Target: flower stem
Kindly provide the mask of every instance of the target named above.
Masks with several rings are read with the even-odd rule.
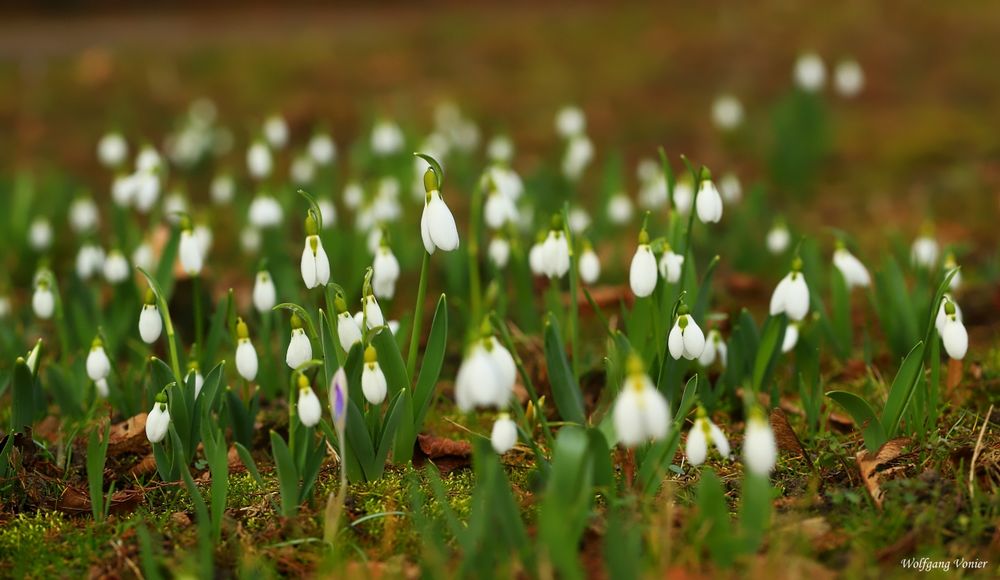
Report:
[[[204,348],[203,337],[202,302],[201,289],[201,275],[195,275],[192,279],[192,284],[194,303],[195,329],[195,341],[198,346]]]
[[[412,377],[415,371],[417,352],[420,338],[423,319],[423,307],[427,286],[427,281],[429,266],[430,254],[425,252],[423,257],[416,301],[414,309],[410,343],[407,355],[407,376]]]

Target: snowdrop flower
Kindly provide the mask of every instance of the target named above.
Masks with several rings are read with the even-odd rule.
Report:
[[[697,214],[700,220],[704,223],[718,223],[721,219],[723,212],[723,204],[722,199],[714,183],[710,179],[706,179],[701,182],[699,187],[696,199],[696,204]]]
[[[496,230],[501,229],[505,224],[515,222],[518,217],[516,207],[512,198],[500,192],[500,189],[493,189],[489,194],[484,205],[484,214],[485,222],[489,228]]]
[[[10,315],[12,307],[11,306],[11,299],[7,296],[0,295],[0,320],[4,320]]]
[[[273,115],[265,121],[263,128],[263,133],[268,143],[275,149],[282,149],[287,143],[289,135],[289,131],[288,126],[284,118],[279,115]]]
[[[496,268],[501,270],[505,268],[509,260],[510,252],[510,244],[508,240],[501,236],[494,236],[490,241],[488,247],[488,253],[490,260]]]
[[[97,274],[102,273],[105,256],[104,250],[98,246],[93,244],[88,243],[80,247],[76,259],[76,270],[78,277],[82,280],[88,280]]]
[[[404,143],[404,135],[398,125],[391,121],[386,119],[381,119],[373,127],[371,135],[371,147],[374,153],[379,156],[387,156],[395,154],[402,150]]]
[[[722,340],[721,333],[716,329],[712,329],[707,333],[704,350],[698,359],[699,364],[704,367],[709,367],[718,359],[722,368],[725,368],[727,359],[727,344]]]
[[[372,286],[374,294],[379,298],[388,299],[392,299],[394,295],[396,283],[400,274],[400,266],[398,261],[387,244],[383,243],[379,248],[374,259],[373,268]],[[383,235],[383,242],[386,238]]]
[[[385,320],[381,309],[374,295],[369,295],[364,298],[362,310],[365,322],[369,330],[385,325]]]
[[[673,209],[680,215],[687,216],[690,212],[695,196],[694,189],[691,180],[683,175],[675,184],[673,192]]]
[[[437,248],[447,252],[457,249],[459,245],[459,237],[455,220],[451,211],[443,200],[438,189],[439,184],[438,178],[433,169],[428,169],[424,175],[424,184],[426,193],[424,209],[421,218],[421,234],[426,253],[433,254]]]
[[[35,314],[39,319],[46,320],[51,318],[55,309],[55,298],[50,286],[50,282],[51,274],[44,274],[37,282],[32,298],[32,307]]]
[[[343,197],[345,206],[352,210],[356,210],[360,206],[364,199],[364,191],[361,185],[355,181],[350,181],[345,186],[343,193]]]
[[[591,223],[591,219],[588,213],[582,207],[571,207],[568,213],[568,220],[567,224],[571,232],[575,234],[580,234],[588,228]]]
[[[607,207],[607,214],[612,223],[618,225],[624,225],[631,221],[634,211],[633,203],[629,197],[623,192],[618,192],[609,199]]]
[[[957,291],[961,285],[961,271],[958,266],[954,253],[950,253],[945,257],[944,267],[946,276],[954,270],[955,272],[949,283],[949,289],[953,291]]]
[[[725,435],[720,428],[709,419],[703,408],[699,406],[698,413],[686,440],[685,453],[689,462],[695,466],[701,465],[707,457],[709,443],[715,446],[720,456],[727,460],[730,456],[731,452],[729,443]]]
[[[740,180],[734,173],[728,172],[721,177],[719,184],[719,189],[722,195],[723,200],[727,203],[738,203],[742,198],[742,186]]]
[[[103,342],[100,337],[95,337],[86,360],[86,372],[91,381],[97,382],[108,377],[111,369],[111,364],[108,356],[103,346]]]
[[[842,97],[849,98],[857,96],[864,87],[865,81],[864,73],[858,62],[854,60],[844,60],[837,64],[834,74],[835,87],[837,91]]]
[[[511,450],[517,442],[517,428],[515,423],[510,417],[508,413],[500,413],[493,425],[491,436],[491,441],[494,451],[498,454],[502,455]]]
[[[159,170],[155,168],[147,171],[138,171],[131,177],[133,190],[131,201],[139,212],[143,214],[148,213],[159,198],[161,187],[162,186],[160,177]]]
[[[756,406],[751,412],[747,424],[743,445],[743,461],[750,472],[760,476],[768,476],[775,466],[777,459],[777,447],[774,434],[768,422]]]
[[[322,414],[321,404],[305,375],[299,374],[298,383],[299,390],[297,404],[297,409],[300,422],[307,427],[312,427],[318,424]]]
[[[97,148],[97,155],[100,162],[103,166],[110,168],[120,166],[125,160],[128,155],[128,145],[124,137],[119,132],[109,132],[99,140]]]
[[[261,242],[261,233],[256,227],[244,227],[240,233],[240,245],[244,252],[248,254],[255,254],[260,250]]]
[[[118,206],[122,208],[128,207],[132,202],[135,196],[137,180],[133,174],[120,174],[115,177],[112,183],[111,190],[112,201]]]
[[[628,372],[614,406],[612,420],[620,443],[629,448],[635,447],[649,439],[660,440],[666,436],[670,424],[669,407],[666,400],[646,374],[638,357],[632,354],[628,362]]]
[[[198,276],[202,270],[204,258],[201,246],[191,227],[190,220],[185,217],[181,226],[182,229],[180,239],[178,255],[181,266],[184,272],[190,276]]]
[[[246,155],[246,162],[249,174],[254,180],[263,180],[270,176],[273,169],[273,160],[271,152],[267,145],[263,141],[257,140],[248,148]]]
[[[139,316],[138,327],[141,339],[147,344],[152,344],[158,340],[161,334],[163,326],[163,322],[156,301],[155,296],[152,290],[148,289],[146,295],[145,302]]]
[[[657,281],[657,263],[649,243],[649,236],[644,226],[639,235],[639,244],[631,262],[629,279],[632,292],[638,297],[646,297],[651,295],[655,289]]]
[[[601,270],[601,265],[598,257],[589,240],[584,240],[584,247],[579,259],[578,267],[580,278],[585,284],[591,285],[597,282],[600,276]]]
[[[229,174],[221,174],[214,177],[210,187],[210,192],[212,200],[216,205],[227,205],[232,201],[235,195],[235,191],[236,187],[234,179]]]
[[[79,197],[72,202],[69,208],[69,219],[70,225],[74,232],[78,234],[88,233],[96,229],[99,221],[99,214],[97,206],[93,199],[86,197]]]
[[[162,158],[155,148],[147,144],[139,152],[136,158],[135,167],[137,172],[153,172],[159,170],[162,165]]]
[[[347,408],[349,393],[347,383],[347,377],[344,368],[340,367],[334,375],[329,388],[329,402],[334,425],[340,437],[344,434],[347,412]]]
[[[312,346],[310,340],[303,327],[301,319],[294,313],[291,318],[291,335],[289,344],[286,353],[286,363],[292,370],[297,369],[303,364],[312,359]]]
[[[582,134],[586,127],[586,119],[583,112],[579,107],[573,106],[566,106],[558,111],[556,118],[556,129],[558,134],[565,139],[570,139],[578,135]]]
[[[941,325],[941,329],[940,333],[943,345],[949,357],[954,360],[962,360],[966,354],[968,347],[968,335],[963,323],[958,315],[955,303],[949,299],[943,302],[945,316],[945,320]]]
[[[292,162],[290,168],[290,175],[291,179],[295,184],[304,186],[310,184],[313,180],[316,173],[316,169],[312,159],[307,153],[296,157]]]
[[[542,240],[535,243],[529,250],[528,260],[530,269],[533,275],[538,276],[545,275],[544,242],[545,237]]]
[[[347,309],[342,297],[338,296],[335,300],[335,306],[340,312],[337,317],[337,330],[340,343],[345,352],[349,352],[353,345],[362,341],[362,334],[361,327]]]
[[[952,295],[948,293],[945,293],[942,298],[935,321],[935,324],[938,335],[942,335],[945,323],[948,319],[948,315],[946,311],[946,303],[951,303],[954,307],[955,310],[954,315],[959,322],[963,322],[963,317],[961,309],[957,303],[953,299]]]
[[[673,284],[678,282],[681,276],[684,262],[684,256],[673,252],[668,243],[659,262],[659,269],[660,275],[664,278],[666,282]]]
[[[259,270],[256,276],[252,294],[252,300],[255,308],[259,313],[264,314],[272,310],[276,304],[276,289],[272,278],[267,270]]]
[[[743,107],[738,98],[731,94],[723,94],[716,98],[712,106],[712,119],[716,127],[725,131],[731,130],[736,128],[742,123],[744,114]]]
[[[797,344],[799,337],[799,324],[795,322],[792,322],[787,325],[782,344],[782,353],[787,353],[793,350]]]
[[[254,228],[262,229],[276,226],[280,224],[283,218],[283,211],[279,202],[273,197],[267,194],[258,194],[253,200],[249,207],[249,221]]]
[[[42,217],[38,217],[33,220],[29,228],[28,242],[34,251],[41,252],[51,247],[53,236],[53,230],[48,220]]]
[[[103,265],[103,274],[106,280],[112,284],[118,284],[128,279],[130,272],[129,265],[127,260],[120,250],[114,248],[108,255]]]
[[[258,359],[257,354],[249,338],[249,332],[246,324],[242,319],[238,319],[237,326],[237,334],[238,344],[236,352],[236,363],[237,369],[242,378],[251,383],[256,377],[258,369]]]
[[[842,242],[838,240],[837,247],[834,252],[833,259],[834,266],[840,271],[849,289],[856,287],[866,287],[870,286],[871,281],[869,272],[859,259],[852,254],[846,248]]]
[[[336,224],[337,214],[335,205],[330,199],[321,199],[316,202],[320,212],[323,229],[330,229]]]
[[[474,344],[460,366],[455,381],[456,403],[461,411],[466,412],[477,407],[485,407],[504,408],[510,400],[516,378],[516,366],[511,353],[492,336],[486,336]],[[489,329],[488,325],[484,325],[484,331]]]
[[[379,405],[385,400],[387,392],[387,380],[377,360],[377,351],[373,345],[369,345],[365,350],[364,359],[364,363],[361,380],[363,393],[367,401],[373,405]]]
[[[523,182],[518,174],[512,168],[495,165],[489,169],[489,175],[493,184],[498,191],[516,202],[521,197],[524,191],[524,187]]]
[[[789,247],[791,240],[791,236],[789,231],[783,223],[777,221],[766,236],[766,245],[769,252],[774,255],[779,255],[785,252]]]
[[[818,54],[810,52],[801,55],[795,63],[794,76],[796,84],[802,89],[809,92],[817,92],[822,89],[825,83],[826,75],[826,69],[823,61]]]
[[[498,135],[493,137],[487,145],[487,156],[489,160],[495,163],[508,163],[512,159],[514,151],[513,143],[509,137],[505,135]]]
[[[325,286],[329,281],[330,275],[330,268],[329,259],[323,247],[321,239],[317,234],[318,230],[317,223],[312,211],[310,210],[305,221],[305,228],[307,235],[300,263],[301,274],[306,288],[311,289],[321,286]]]
[[[594,149],[593,144],[589,138],[584,135],[579,135],[574,137],[570,140],[563,159],[562,166],[563,173],[566,178],[574,181],[579,179],[593,158],[594,154]]]
[[[336,157],[337,152],[335,143],[329,134],[323,133],[315,133],[312,137],[308,145],[308,152],[313,161],[320,166],[324,166],[333,162]]]
[[[131,259],[132,264],[137,267],[140,267],[148,271],[152,269],[154,265],[154,255],[152,247],[148,243],[143,242],[132,252]]]
[[[810,302],[809,290],[804,277],[801,271],[802,265],[801,259],[797,258],[793,262],[791,271],[777,284],[770,301],[769,312],[772,317],[784,312],[792,321],[800,321],[804,319],[809,310]]]
[[[557,214],[553,219],[553,224],[541,247],[541,263],[544,274],[550,279],[561,278],[568,272],[570,265],[570,251],[568,239],[562,228],[561,216]]]
[[[688,312],[688,307],[682,303],[678,310],[678,316],[668,336],[668,349],[673,359],[678,360],[682,357],[689,360],[693,360],[700,357],[705,347],[705,336],[703,332]]]
[[[167,403],[167,396],[162,390],[156,397],[153,407],[147,415],[145,429],[148,441],[153,444],[161,442],[167,435],[170,423],[170,416]]]
[[[189,365],[188,373],[185,378],[185,385],[192,383],[194,388],[195,398],[199,396],[204,384],[204,378],[200,371],[198,363],[193,360]]]
[[[187,201],[183,194],[177,190],[173,190],[164,200],[162,210],[168,221],[173,224],[177,224],[181,222],[180,215],[188,212],[188,206]]]

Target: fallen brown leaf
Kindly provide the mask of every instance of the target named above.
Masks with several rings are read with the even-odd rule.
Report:
[[[865,484],[867,490],[878,508],[882,508],[884,493],[880,484],[894,477],[893,476],[905,470],[907,466],[901,460],[904,456],[903,451],[910,443],[910,438],[897,438],[888,441],[873,454],[863,450],[856,453],[856,460],[862,480]]]
[[[115,457],[123,454],[148,452],[149,446],[145,433],[145,428],[147,413],[140,413],[120,423],[112,425],[110,430],[108,448],[108,457]]]
[[[459,441],[426,434],[419,434],[417,438],[417,446],[413,461],[414,465],[419,467],[427,461],[431,461],[442,473],[447,473],[470,465],[471,457],[471,445],[466,441]]]
[[[786,452],[800,456],[808,463],[811,469],[813,464],[809,456],[788,421],[784,411],[778,407],[771,410],[770,421],[779,449]]]

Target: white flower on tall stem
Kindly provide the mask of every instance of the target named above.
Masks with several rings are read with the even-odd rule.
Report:
[[[838,240],[836,248],[833,255],[833,262],[843,277],[849,289],[856,287],[868,287],[871,283],[870,275],[867,269],[860,260],[847,250],[842,241]]]
[[[515,222],[517,219],[517,210],[512,198],[503,193],[499,189],[493,188],[487,196],[484,206],[484,216],[485,222],[489,228],[496,230],[500,229],[506,224]]]
[[[494,423],[491,433],[491,443],[495,452],[502,455],[511,450],[517,442],[517,426],[507,413],[500,413]]]
[[[724,131],[728,131],[736,128],[742,123],[744,114],[743,108],[742,104],[736,96],[727,93],[721,95],[716,98],[712,105],[712,120],[716,127]]]
[[[323,229],[331,229],[336,224],[337,216],[336,207],[332,201],[328,199],[321,199],[316,202],[320,212]]]
[[[156,395],[154,404],[146,419],[145,430],[147,438],[151,443],[158,443],[164,440],[168,432],[170,421],[166,392],[162,391]]]
[[[754,407],[751,411],[747,422],[746,431],[743,443],[743,461],[751,473],[761,476],[768,476],[775,466],[777,459],[777,446],[774,434],[768,422],[758,408]]]
[[[163,322],[157,305],[155,296],[151,288],[147,290],[144,304],[140,313],[138,327],[141,339],[147,344],[152,344],[158,340],[161,334],[163,327]]]
[[[325,286],[329,281],[330,275],[330,266],[329,259],[323,247],[322,242],[318,234],[318,227],[314,213],[311,209],[307,215],[305,222],[305,229],[307,234],[300,263],[301,274],[306,288],[311,289],[321,286]]]
[[[227,205],[232,201],[235,195],[236,185],[232,176],[228,174],[219,174],[213,178],[210,187],[210,192],[212,200],[216,205]]]
[[[179,247],[178,254],[180,263],[184,272],[188,275],[193,277],[200,275],[204,261],[204,257],[201,245],[194,233],[189,219],[185,216],[182,221]]]
[[[541,256],[541,263],[544,274],[549,278],[561,278],[568,272],[570,265],[570,250],[568,238],[562,226],[561,215],[557,214],[553,217],[552,226],[542,245]]]
[[[248,172],[253,179],[257,180],[261,180],[265,179],[271,175],[273,168],[273,160],[271,151],[263,140],[256,140],[251,144],[246,153],[246,161]]]
[[[364,199],[364,190],[360,183],[356,181],[350,181],[344,186],[343,195],[344,204],[348,209],[355,210],[360,207]]]
[[[99,212],[96,204],[92,198],[86,197],[77,197],[71,204],[69,208],[69,219],[70,225],[74,232],[78,234],[83,234],[91,232],[96,228],[99,222]]]
[[[486,150],[488,159],[495,163],[509,163],[513,157],[514,151],[514,146],[512,141],[507,135],[496,135],[488,142]]]
[[[555,124],[557,133],[564,139],[570,139],[583,133],[586,127],[586,119],[584,113],[578,106],[568,105],[558,111]]]
[[[307,427],[313,427],[318,424],[322,414],[322,408],[319,400],[312,388],[307,377],[302,374],[298,374],[298,391],[297,410],[299,419],[302,424]]]
[[[638,297],[646,297],[651,295],[656,288],[657,280],[657,263],[649,242],[649,236],[644,224],[639,234],[639,240],[637,249],[631,261],[629,281],[632,292]]]
[[[89,379],[95,383],[99,396],[107,398],[108,392],[107,377],[109,376],[111,368],[110,360],[104,348],[102,339],[99,336],[94,338],[92,345],[86,360],[86,371]]]
[[[387,237],[383,235],[382,242],[376,253],[373,264],[372,288],[376,297],[384,299],[392,299],[395,293],[396,283],[400,274],[400,266],[398,261],[387,243]]]
[[[497,269],[501,270],[505,268],[509,260],[510,252],[510,244],[508,240],[500,234],[491,238],[488,247],[488,254],[491,261]]]
[[[387,380],[381,368],[377,359],[377,351],[373,345],[369,345],[366,349],[364,355],[364,363],[361,380],[362,386],[362,391],[367,401],[373,405],[379,405],[385,400],[387,393]]]
[[[717,329],[713,329],[707,332],[704,350],[698,359],[699,364],[704,367],[709,367],[718,359],[722,368],[725,368],[727,360],[727,346],[720,333]]]
[[[666,436],[670,425],[669,406],[665,398],[658,390],[645,372],[641,361],[634,354],[629,357],[627,375],[615,402],[612,417],[618,441],[627,447],[633,448],[648,440],[660,440]]]
[[[53,236],[53,231],[51,225],[47,219],[43,217],[36,217],[30,224],[28,234],[28,240],[31,248],[37,252],[41,252],[51,247]]]
[[[303,364],[312,359],[312,345],[308,336],[307,336],[301,320],[298,315],[293,313],[291,319],[291,337],[286,352],[286,364],[292,369],[297,369]]]
[[[455,382],[455,396],[458,407],[463,413],[478,407],[491,407],[500,409],[506,407],[511,397],[516,377],[516,365],[510,352],[491,335],[486,335],[472,345],[459,368]],[[489,332],[489,325],[484,323],[484,335]]]
[[[333,162],[336,158],[337,151],[335,143],[330,135],[322,132],[318,132],[313,135],[308,144],[308,150],[309,154],[315,163],[321,166],[326,166]]]
[[[709,179],[703,179],[700,184],[697,194],[696,201],[696,207],[698,218],[704,223],[719,223],[723,214],[723,204],[721,196],[713,182]]]
[[[249,332],[246,323],[240,318],[237,323],[237,336],[238,344],[236,352],[236,363],[237,369],[242,378],[251,383],[256,377],[258,369],[258,359],[257,354],[249,337]]]
[[[50,286],[52,278],[51,273],[46,270],[36,275],[36,280],[35,289],[32,298],[32,307],[35,314],[39,319],[45,320],[49,319],[53,316],[55,308],[55,297]]]
[[[720,456],[725,459],[729,459],[731,454],[730,445],[725,435],[719,427],[709,419],[704,409],[699,406],[696,418],[686,440],[685,453],[689,463],[695,466],[701,465],[707,458],[710,443],[715,446]]]
[[[607,205],[607,215],[612,223],[618,225],[623,225],[630,222],[634,213],[634,207],[632,201],[625,193],[621,191],[611,196]]]
[[[689,177],[684,174],[675,184],[673,192],[673,205],[672,209],[682,216],[687,216],[690,212],[695,196],[694,187]]]
[[[300,186],[306,186],[313,182],[316,174],[316,168],[313,160],[306,152],[295,157],[290,165],[289,172],[292,182]]]
[[[940,325],[940,334],[942,342],[946,352],[951,359],[958,360],[962,360],[967,353],[968,345],[968,335],[954,302],[949,298],[944,298],[942,302],[944,310],[944,320]]]
[[[276,289],[272,278],[270,274],[267,270],[261,270],[256,274],[255,281],[252,293],[252,299],[255,309],[261,314],[265,314],[271,311],[276,304]]]
[[[353,345],[362,341],[362,331],[359,324],[348,310],[343,297],[338,295],[334,301],[335,308],[338,312],[337,317],[337,329],[339,342],[345,352],[349,352]]]
[[[266,119],[263,126],[263,133],[268,143],[275,149],[282,149],[287,144],[289,136],[289,131],[287,123],[282,116],[275,114]]]
[[[528,259],[529,263],[529,267],[533,275],[538,276],[545,275],[544,242],[545,238],[541,237],[537,242],[533,244],[529,250]]]
[[[132,253],[131,258],[132,264],[137,267],[140,267],[148,271],[152,269],[155,264],[155,259],[152,247],[146,242],[141,242]]]
[[[684,262],[684,256],[673,252],[672,248],[668,244],[659,262],[659,271],[661,276],[669,283],[674,284],[678,282],[681,276]]]
[[[788,248],[791,241],[791,235],[784,223],[779,221],[774,224],[767,234],[765,240],[767,249],[771,254],[776,255],[784,253]]]
[[[795,322],[790,322],[786,327],[782,344],[782,353],[787,353],[793,350],[797,344],[799,337],[799,323]]]
[[[600,276],[601,270],[601,266],[599,258],[588,239],[584,239],[583,244],[583,249],[579,259],[578,268],[581,281],[589,285],[596,283]]]
[[[929,226],[925,226],[923,232],[919,237],[915,239],[911,248],[911,261],[915,266],[929,270],[937,267],[940,251],[937,241],[932,237],[932,233]]]
[[[137,180],[133,174],[122,173],[114,177],[111,187],[111,196],[114,203],[121,208],[126,208],[130,206],[134,200],[137,187]]]
[[[88,280],[97,275],[102,273],[105,256],[105,252],[101,247],[91,243],[85,243],[78,252],[76,258],[76,273],[81,280]]]
[[[257,229],[263,229],[277,226],[281,224],[283,217],[283,211],[279,202],[273,197],[265,193],[260,193],[252,201],[249,207],[248,214],[250,224]]]
[[[442,198],[439,189],[439,180],[434,170],[429,168],[424,175],[424,185],[426,193],[424,209],[421,218],[421,235],[424,246],[428,254],[432,254],[438,249],[447,252],[455,250],[459,247],[459,236],[454,216]]]
[[[112,284],[118,284],[128,279],[130,272],[128,261],[120,250],[114,249],[109,252],[103,266],[103,274],[105,279]]]
[[[689,313],[688,308],[684,303],[678,309],[678,316],[668,336],[668,349],[672,357],[677,361],[682,357],[689,360],[694,360],[700,357],[705,347],[705,335]]]
[[[362,310],[365,322],[369,330],[385,325],[385,320],[381,309],[374,295],[368,294],[363,300]]]
[[[181,220],[181,214],[185,214],[189,211],[188,203],[186,198],[180,189],[173,189],[165,198],[162,205],[162,210],[163,214],[169,223],[174,224],[179,224]]]
[[[777,284],[770,301],[769,312],[772,317],[784,312],[792,321],[800,321],[804,319],[809,310],[810,302],[809,290],[802,271],[802,260],[797,257],[793,261],[791,271]]]
[[[738,203],[742,198],[742,186],[738,177],[733,172],[728,172],[721,177],[719,183],[719,187],[723,200],[727,203]]]
[[[823,88],[826,78],[826,67],[823,61],[819,55],[812,52],[801,54],[795,64],[794,73],[795,82],[802,89],[808,92],[818,92]]]
[[[521,197],[524,191],[524,185],[520,176],[510,167],[494,165],[489,170],[489,176],[492,183],[499,192],[515,202]]]
[[[578,206],[569,208],[567,225],[572,233],[579,234],[583,233],[591,224],[591,219],[586,210]]]
[[[98,159],[102,165],[108,168],[112,168],[117,167],[123,164],[128,155],[128,144],[124,137],[119,133],[114,131],[105,134],[98,142],[97,151]]]
[[[938,335],[942,335],[943,333],[944,325],[948,318],[948,315],[946,311],[946,304],[950,303],[955,307],[954,315],[959,322],[962,322],[963,318],[962,312],[960,306],[954,301],[953,296],[949,293],[945,293],[942,298],[935,321],[935,325]]]
[[[381,119],[373,126],[370,140],[370,144],[373,152],[379,156],[389,156],[397,153],[401,151],[405,143],[405,139],[402,131],[398,125],[392,121],[387,119]]]
[[[835,87],[839,95],[846,98],[852,98],[858,95],[864,87],[865,81],[864,73],[859,63],[855,60],[844,60],[838,63],[834,72],[834,81]]]
[[[583,172],[593,159],[594,153],[594,148],[590,139],[585,135],[578,135],[570,138],[562,163],[562,169],[563,173],[566,178],[574,181],[578,180],[582,176]]]

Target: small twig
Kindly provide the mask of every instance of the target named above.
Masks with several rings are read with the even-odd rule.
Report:
[[[970,498],[973,497],[975,488],[974,483],[974,475],[976,463],[982,449],[983,441],[986,429],[989,423],[993,407],[992,403],[989,408],[978,438],[973,454],[970,465],[968,485]]]

